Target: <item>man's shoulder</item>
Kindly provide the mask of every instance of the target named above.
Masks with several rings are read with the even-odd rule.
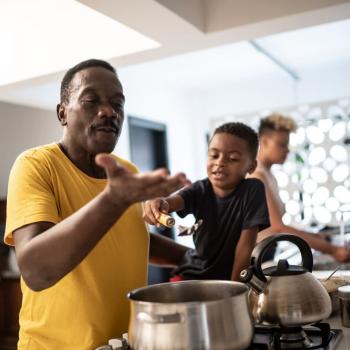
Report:
[[[54,155],[59,155],[59,148],[57,144],[56,143],[53,143],[49,144],[38,146],[28,149],[24,151],[17,157],[17,161],[25,160],[28,159],[40,161],[47,159]]]

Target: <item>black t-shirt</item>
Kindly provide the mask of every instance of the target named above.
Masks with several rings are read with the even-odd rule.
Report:
[[[232,271],[235,249],[240,237],[242,230],[257,227],[260,231],[270,225],[263,182],[257,179],[244,179],[231,194],[223,198],[217,197],[208,178],[196,182],[192,185],[181,190],[178,194],[183,198],[185,205],[184,209],[178,212],[179,217],[184,217],[189,214],[194,214],[196,221],[202,219],[203,223],[195,233],[193,238],[196,249],[189,249],[184,256],[181,265],[174,270],[173,274],[180,275],[185,279],[223,279],[230,280]]]

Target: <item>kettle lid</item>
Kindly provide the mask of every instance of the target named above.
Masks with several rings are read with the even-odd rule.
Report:
[[[269,276],[280,276],[297,275],[302,274],[308,272],[308,270],[302,266],[294,265],[289,265],[288,261],[284,259],[280,259],[282,260],[279,260],[277,266],[272,266],[264,269],[263,271],[264,275]]]

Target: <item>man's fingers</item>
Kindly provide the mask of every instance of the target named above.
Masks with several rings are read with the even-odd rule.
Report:
[[[151,172],[145,173],[141,173],[137,174],[142,181],[144,181],[145,185],[149,186],[153,186],[164,184],[174,185],[176,186],[174,190],[174,191],[177,189],[188,185],[190,182],[183,173],[179,173],[171,177],[166,169],[158,169]]]
[[[112,177],[117,176],[123,173],[125,173],[126,170],[122,167],[118,165],[115,159],[111,156],[107,154],[100,154],[96,155],[95,160],[96,164],[105,169],[106,173],[109,178]]]
[[[174,177],[169,177],[160,181],[156,183],[150,184],[146,187],[144,189],[143,195],[144,199],[143,200],[151,199],[157,197],[166,197],[180,188],[183,187],[183,182],[181,176],[180,178],[176,176]],[[153,208],[153,213],[155,216],[155,212],[156,208]],[[159,206],[157,209],[158,209],[159,212]]]

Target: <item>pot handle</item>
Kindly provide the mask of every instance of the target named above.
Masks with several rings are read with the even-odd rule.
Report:
[[[155,324],[158,323],[164,324],[165,323],[179,323],[183,321],[183,315],[182,315],[178,313],[162,315],[153,314],[149,314],[145,312],[139,312],[136,317],[138,320],[143,322]]]
[[[266,278],[263,272],[261,267],[262,259],[266,251],[275,243],[281,241],[288,241],[294,244],[299,248],[302,258],[302,265],[307,271],[312,272],[313,264],[313,258],[311,250],[309,246],[306,241],[299,237],[291,234],[280,234],[278,235],[270,236],[262,241],[256,245],[252,253],[251,264],[254,265],[255,274],[260,280],[265,282]]]

